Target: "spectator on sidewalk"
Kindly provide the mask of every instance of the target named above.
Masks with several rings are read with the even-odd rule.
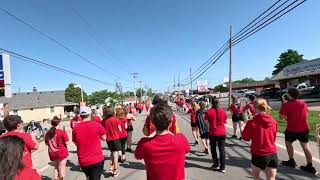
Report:
[[[285,133],[285,141],[289,159],[288,161],[282,161],[282,165],[292,167],[297,167],[296,163],[294,159],[294,151],[292,143],[298,139],[305,154],[307,162],[307,166],[301,166],[300,168],[305,171],[314,174],[316,173],[316,171],[312,164],[312,154],[308,143],[309,139],[309,133],[310,127],[307,119],[308,115],[308,108],[306,103],[302,100],[298,99],[300,94],[298,89],[294,88],[290,88],[287,93],[283,98],[284,103],[281,108],[280,113],[281,118],[284,118],[287,122],[287,127]],[[285,96],[289,99],[286,101]]]
[[[25,166],[23,162],[24,155],[24,149],[25,145],[24,140],[18,137],[19,136],[12,135],[14,136],[7,136],[0,138],[0,179],[3,180],[41,180],[40,176],[36,170],[29,166]]]
[[[209,122],[210,126],[209,131],[210,146],[212,155],[213,162],[212,169],[214,170],[218,170],[223,173],[227,172],[226,171],[225,163],[226,159],[225,152],[225,146],[226,134],[225,123],[227,123],[227,118],[228,118],[227,114],[223,109],[219,107],[219,100],[216,98],[214,98],[211,103],[212,103],[212,108],[208,109],[205,115],[205,119]],[[219,153],[219,157],[218,159],[217,151],[217,147],[218,145]]]
[[[106,130],[106,138],[107,144],[111,153],[111,160],[109,172],[115,177],[117,177],[120,173],[119,168],[119,164],[118,160],[119,156],[119,151],[121,151],[121,147],[120,134],[122,130],[121,127],[121,123],[119,119],[115,117],[114,116],[114,108],[110,107],[106,107],[103,109],[104,119],[101,123]]]
[[[197,116],[196,113],[200,108],[198,104],[194,101],[191,102],[191,108],[186,112],[190,114],[190,120],[191,124],[192,134],[195,140],[195,145],[199,144],[199,138],[200,136],[199,129],[196,123]]]
[[[24,166],[29,167],[33,167],[32,160],[31,151],[33,150],[37,150],[39,146],[39,145],[35,137],[32,132],[30,134],[23,132],[22,131],[23,122],[20,116],[14,115],[8,115],[3,121],[3,123],[5,127],[8,132],[0,136],[0,138],[2,138],[8,136],[17,136],[24,140],[24,145],[23,162]]]
[[[104,165],[104,156],[102,151],[101,140],[106,140],[106,133],[105,129],[100,125],[102,124],[96,123],[91,121],[91,108],[83,105],[80,109],[80,116],[83,121],[75,126],[72,132],[72,139],[77,147],[77,152],[79,164],[82,170],[86,174],[87,179],[92,180],[100,180]]]
[[[53,161],[55,169],[54,170],[54,180],[63,180],[65,176],[65,172],[67,159],[68,155],[69,155],[67,145],[69,140],[66,132],[59,127],[59,125],[61,121],[61,119],[56,116],[50,121],[52,126],[45,136],[45,143],[48,147],[48,151],[50,160]]]
[[[158,103],[151,109],[150,116],[153,123],[156,129],[156,134],[152,137],[146,137],[141,139],[138,144],[135,152],[135,156],[138,160],[143,159],[146,165],[147,177],[148,180],[180,180],[185,179],[185,173],[184,169],[185,165],[185,154],[190,151],[190,146],[188,141],[184,135],[180,133],[174,134],[169,131],[169,125],[171,124],[173,113],[170,106],[165,103]]]
[[[277,173],[278,161],[276,143],[275,145],[277,130],[277,123],[268,112],[272,109],[268,105],[266,99],[259,98],[254,101],[254,105],[256,114],[253,119],[248,121],[242,133],[243,140],[247,141],[251,141],[251,151],[252,157],[251,161],[253,180],[260,180],[260,174],[261,170],[265,170],[266,174],[266,180],[275,180],[275,178]]]

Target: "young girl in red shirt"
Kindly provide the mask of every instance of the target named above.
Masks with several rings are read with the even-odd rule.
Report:
[[[45,143],[48,147],[48,151],[49,155],[51,161],[53,161],[55,169],[54,170],[54,180],[63,180],[65,176],[65,171],[68,154],[68,150],[67,145],[69,140],[66,132],[65,131],[58,128],[59,125],[61,120],[56,115],[51,121],[51,125],[52,125],[51,129],[46,133],[45,138]]]
[[[260,171],[263,170],[266,172],[266,179],[271,180],[275,180],[276,175],[277,173],[278,161],[276,143],[275,145],[277,130],[277,122],[268,113],[271,109],[267,103],[265,99],[259,98],[254,101],[254,106],[256,113],[252,120],[248,121],[242,133],[243,140],[247,141],[251,141],[251,150],[252,158],[251,162],[252,166],[252,174],[254,180],[260,180]]]

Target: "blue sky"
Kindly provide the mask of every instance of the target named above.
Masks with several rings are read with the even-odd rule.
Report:
[[[181,79],[185,78],[189,72],[191,66],[194,70],[210,57],[228,38],[229,26],[233,25],[233,31],[237,32],[268,7],[276,1],[266,0],[204,0],[200,1],[182,0],[164,0],[160,1],[148,0],[87,1],[81,0],[66,1],[62,0],[31,0],[25,1],[15,0],[1,2],[1,7],[11,12],[64,44],[105,69],[120,76],[122,85],[128,88],[133,87],[131,72],[138,72],[143,85],[145,84],[159,90],[165,89],[173,84],[173,78],[179,74]],[[233,49],[233,79],[248,77],[263,79],[270,76],[277,59],[280,54],[290,48],[294,49],[303,54],[305,59],[320,58],[320,40],[319,32],[320,26],[320,10],[320,0],[309,0],[301,6],[247,40],[241,43]],[[0,32],[1,36],[0,47],[6,49],[12,50],[27,56],[39,59],[51,64],[59,66],[101,80],[114,83],[116,78],[109,73],[104,72],[88,64],[0,11],[0,19],[1,25]],[[87,92],[105,89],[115,90],[115,87],[103,85],[67,75],[11,57],[12,84],[13,91],[30,91],[34,85],[40,90],[54,90],[63,89],[71,82],[81,84]],[[228,74],[228,56],[226,53],[201,79],[209,80],[209,86],[219,85]],[[87,26],[74,12],[72,8],[76,9],[93,27]],[[91,38],[90,33],[103,44],[104,48],[110,49],[112,53],[108,53],[103,49]]]

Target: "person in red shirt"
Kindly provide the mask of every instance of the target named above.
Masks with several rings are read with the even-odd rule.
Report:
[[[120,140],[121,144],[121,150],[120,159],[121,163],[124,163],[126,160],[125,156],[126,148],[126,143],[128,134],[127,131],[128,126],[127,121],[126,114],[124,108],[117,108],[116,111],[116,117],[120,120],[121,124],[120,122],[121,127],[121,131],[119,135]]]
[[[0,179],[3,180],[41,180],[41,178],[37,171],[31,167],[25,166],[24,165],[23,160],[24,148],[25,144],[23,139],[22,139],[17,136],[7,136],[0,138]]]
[[[52,126],[45,136],[45,143],[48,147],[48,151],[50,160],[53,161],[55,169],[54,170],[54,179],[57,180],[63,180],[65,176],[65,172],[67,159],[68,155],[69,155],[67,145],[69,140],[66,132],[58,127],[61,121],[56,115],[51,121]]]
[[[80,109],[80,115],[83,121],[75,126],[72,132],[72,139],[77,147],[77,152],[79,164],[82,170],[85,174],[88,179],[93,180],[100,180],[103,171],[104,161],[104,156],[102,151],[101,140],[106,140],[106,132],[102,125],[91,121],[91,107],[81,106]]]
[[[119,157],[119,151],[121,151],[121,147],[120,134],[122,130],[120,121],[118,118],[114,117],[114,108],[110,107],[105,107],[103,110],[104,117],[105,119],[101,122],[102,126],[106,129],[106,136],[107,144],[111,153],[111,166],[109,170],[110,173],[115,177],[119,175],[120,174],[119,167],[118,159]]]
[[[195,101],[191,102],[191,108],[186,112],[190,114],[191,125],[192,131],[193,136],[195,140],[195,145],[199,144],[199,139],[200,135],[199,132],[199,128],[197,127],[196,120],[196,114],[197,110],[199,110],[200,109],[198,104]]]
[[[3,123],[5,127],[8,132],[0,136],[0,138],[2,138],[8,136],[17,136],[24,140],[24,145],[23,162],[24,166],[29,167],[33,167],[32,160],[31,151],[33,150],[37,150],[39,146],[39,145],[34,135],[31,132],[30,134],[22,132],[22,125],[23,121],[22,121],[20,116],[14,115],[8,115],[3,121]]]
[[[280,110],[280,116],[287,121],[287,127],[285,133],[285,141],[289,159],[288,161],[282,161],[282,165],[292,167],[296,167],[296,163],[293,156],[294,152],[292,144],[294,141],[299,140],[302,148],[305,154],[307,161],[307,166],[301,166],[300,168],[315,175],[316,171],[312,164],[312,154],[308,143],[309,137],[309,129],[310,129],[307,118],[308,110],[307,104],[302,100],[298,99],[300,94],[298,89],[294,88],[290,88],[287,95],[283,96],[283,102],[286,98],[284,97],[287,96],[289,100],[283,104]]]
[[[74,119],[73,117],[70,121],[70,126],[72,130],[75,126],[76,125],[82,122],[82,120],[79,114],[79,109],[77,109],[76,108],[75,113]]]
[[[101,118],[100,117],[96,115],[96,110],[94,109],[92,109],[92,121],[99,123],[101,123]]]
[[[240,131],[240,135],[243,129],[243,108],[242,104],[239,99],[240,98],[233,97],[232,100],[233,101],[231,105],[230,104],[230,109],[232,113],[232,118],[233,124],[234,136],[233,134],[232,138],[237,138],[237,126],[239,126]],[[240,141],[242,138],[240,137]]]
[[[261,98],[259,98],[254,101],[254,105],[256,113],[256,116],[253,117],[253,119],[248,121],[242,133],[243,140],[247,141],[251,141],[251,150],[252,158],[251,162],[252,166],[252,174],[254,180],[260,180],[260,171],[265,169],[266,173],[266,179],[271,180],[275,180],[277,171],[278,163],[277,150],[275,142],[276,142],[277,128],[277,122],[268,113],[271,109],[268,104],[266,100]]]
[[[226,160],[225,151],[225,147],[226,133],[225,124],[227,121],[227,113],[221,108],[220,107],[219,101],[217,98],[213,98],[211,104],[212,104],[212,108],[208,109],[205,115],[205,119],[209,122],[210,127],[209,128],[209,132],[210,146],[213,162],[212,168],[215,170],[219,170],[224,173],[226,172],[225,162]],[[218,145],[219,153],[219,157],[221,158],[218,158],[216,150],[216,149]]]
[[[256,113],[255,110],[253,103],[255,101],[256,97],[253,95],[249,95],[249,97],[250,103],[246,104],[246,105],[243,110],[244,111],[249,111],[252,117],[255,116]],[[249,119],[251,119],[250,117]]]
[[[143,159],[145,163],[146,167],[147,177],[148,180],[181,180],[185,179],[185,154],[190,151],[190,146],[188,141],[184,135],[180,133],[176,134],[172,134],[169,130],[169,125],[171,124],[173,113],[170,106],[165,103],[157,103],[151,110],[150,114],[152,121],[156,128],[156,134],[152,137],[146,137],[141,139],[138,143],[135,153],[135,157],[140,160]]]

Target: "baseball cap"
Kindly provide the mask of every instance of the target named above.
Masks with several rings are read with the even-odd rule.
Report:
[[[80,106],[80,115],[88,115],[92,113],[91,108],[86,106],[82,106],[81,108]]]

